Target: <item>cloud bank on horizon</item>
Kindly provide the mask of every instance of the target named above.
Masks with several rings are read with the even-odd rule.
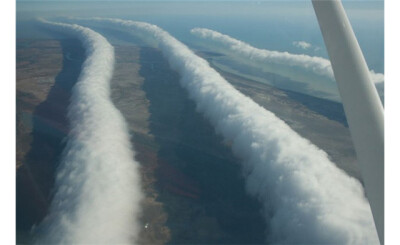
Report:
[[[205,28],[195,28],[190,31],[194,35],[201,38],[210,40],[222,48],[228,53],[232,55],[254,61],[255,62],[261,62],[269,64],[275,64],[292,67],[297,67],[313,73],[327,78],[331,81],[335,81],[333,71],[329,60],[321,57],[310,56],[302,54],[293,54],[286,52],[272,51],[264,49],[258,49],[242,41],[233,38],[227,35]],[[384,75],[380,73],[375,73],[372,69],[370,72],[372,81],[376,84],[383,83],[384,81]],[[303,42],[293,42],[294,45],[305,49],[311,46],[309,43]]]
[[[116,19],[97,18],[85,21],[89,23],[100,23],[104,26],[116,28],[152,40],[162,52],[172,68],[181,75],[180,83],[189,93],[190,98],[196,102],[197,108],[213,125],[217,133],[221,134],[227,142],[231,143],[234,154],[242,160],[242,167],[248,193],[259,199],[263,206],[263,215],[267,221],[266,238],[267,243],[301,243],[366,244],[375,244],[379,243],[368,202],[365,198],[361,184],[355,179],[350,177],[331,162],[327,154],[296,133],[284,122],[239,92],[231,85],[204,60],[196,55],[188,48],[165,31],[152,24]]]
[[[306,49],[305,50],[310,48],[313,46],[309,43],[304,41],[293,41],[292,44],[294,46],[302,49]]]
[[[42,24],[51,29],[79,39],[82,43],[86,51],[86,59],[83,64],[81,73],[72,91],[71,102],[68,108],[68,117],[71,129],[67,139],[67,144],[55,179],[55,195],[52,201],[49,213],[37,229],[37,236],[36,243],[41,244],[130,244],[136,240],[140,229],[138,220],[142,195],[138,170],[139,164],[134,159],[128,128],[121,113],[115,108],[110,99],[110,79],[112,78],[114,62],[114,50],[104,37],[88,28],[73,24],[67,24],[51,22],[40,20]]]

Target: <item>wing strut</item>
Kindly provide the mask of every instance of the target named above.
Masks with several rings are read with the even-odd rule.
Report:
[[[340,0],[312,0],[313,5],[330,59],[337,83],[357,155],[358,163],[360,167],[367,197],[369,200],[377,231],[381,244],[384,244],[384,110],[376,89],[371,79],[369,71],[361,50]]]

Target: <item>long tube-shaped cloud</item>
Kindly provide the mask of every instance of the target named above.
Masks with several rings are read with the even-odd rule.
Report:
[[[266,230],[267,243],[296,243],[309,244],[313,243],[352,244],[379,244],[369,205],[364,196],[361,184],[336,167],[329,159],[327,154],[296,133],[284,122],[242,94],[233,87],[204,60],[196,55],[184,45],[165,31],[154,25],[141,22],[126,21],[117,19],[94,19],[104,25],[109,24],[121,29],[154,39],[171,66],[175,70],[181,75],[180,83],[189,93],[190,98],[196,102],[197,108],[214,126],[217,132],[231,143],[234,154],[242,159],[247,191],[263,203],[263,213],[268,225]]]
[[[47,27],[74,37],[81,41],[86,51],[86,59],[83,64],[81,73],[76,84],[73,88],[68,113],[71,128],[61,164],[57,173],[55,186],[56,190],[49,214],[40,226],[37,243],[42,244],[131,244],[138,237],[139,227],[138,220],[141,196],[140,179],[138,171],[139,164],[135,161],[130,142],[128,129],[123,117],[111,102],[110,95],[110,79],[112,78],[114,62],[114,50],[104,37],[88,28],[77,25],[50,22],[41,20]]]
[[[334,81],[334,76],[330,61],[321,57],[315,57],[303,54],[293,54],[286,52],[271,51],[269,50],[256,48],[242,41],[233,38],[227,35],[205,28],[195,28],[190,31],[191,33],[198,37],[211,40],[224,48],[231,54],[236,56],[257,62],[269,63],[301,68],[319,75],[324,76]],[[370,72],[372,80],[376,83],[380,83],[384,81],[384,75],[380,73],[375,73],[372,69]]]

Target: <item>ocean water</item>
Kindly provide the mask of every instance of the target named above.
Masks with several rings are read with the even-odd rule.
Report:
[[[248,43],[254,47],[300,54],[302,53],[314,56],[328,57],[317,21],[310,1],[265,1],[259,2],[255,1],[215,2],[210,1],[188,2],[183,1],[159,2],[99,2],[95,1],[83,2],[38,2],[17,2],[17,38],[30,37],[42,38],[49,37],[49,33],[36,29],[34,22],[35,18],[40,17],[49,18],[72,17],[110,17],[149,22],[157,25],[169,32],[178,39],[192,47],[196,47],[196,38],[189,33],[191,29],[197,27],[209,28],[231,36]],[[345,1],[344,5],[369,67],[376,72],[384,73],[384,1]],[[294,46],[293,41],[304,41],[309,43],[313,46],[306,50]]]

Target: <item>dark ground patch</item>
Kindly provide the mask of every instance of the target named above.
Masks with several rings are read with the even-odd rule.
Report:
[[[170,244],[199,243],[208,244],[219,243],[230,244],[234,243],[239,244],[263,243],[265,239],[264,230],[266,226],[261,214],[261,204],[256,200],[248,196],[244,189],[245,185],[241,173],[239,160],[234,157],[229,147],[223,144],[223,139],[215,133],[213,128],[196,110],[194,102],[189,99],[187,93],[179,84],[179,75],[171,70],[159,51],[149,48],[142,48],[140,53],[141,61],[140,75],[145,79],[143,88],[150,103],[150,130],[159,146],[158,157],[157,180],[156,187],[159,193],[158,200],[163,203],[168,216],[167,225],[171,232]]]
[[[57,76],[54,84],[51,88],[46,99],[37,106],[32,114],[32,131],[31,136],[32,140],[29,151],[25,156],[23,163],[17,170],[16,181],[16,219],[17,243],[26,243],[29,238],[29,232],[34,224],[38,225],[47,213],[50,204],[56,169],[60,160],[65,144],[65,138],[68,134],[69,128],[67,117],[67,108],[70,102],[71,90],[77,80],[81,70],[81,66],[84,60],[84,50],[80,43],[76,40],[67,39],[61,41],[62,52],[64,57],[61,71]],[[18,105],[22,105],[20,99],[17,95],[17,113],[19,109]],[[67,55],[74,59],[65,59]]]

